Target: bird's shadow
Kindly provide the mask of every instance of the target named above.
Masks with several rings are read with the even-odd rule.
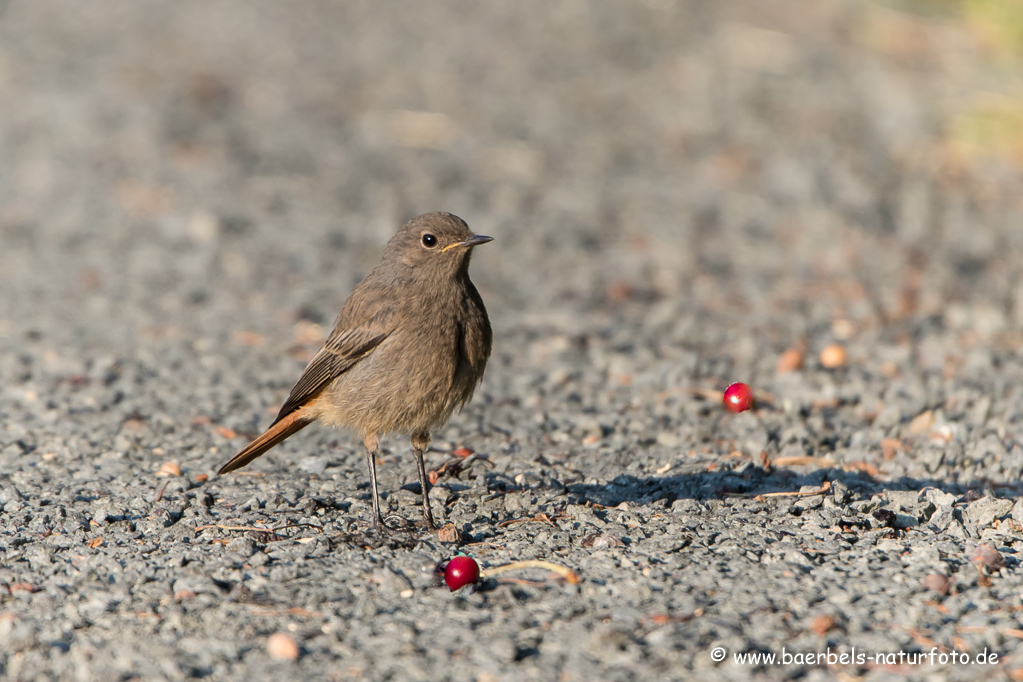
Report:
[[[986,493],[999,497],[1018,497],[1023,495],[1023,484],[1019,482],[1007,483],[987,480],[955,481],[904,476],[884,480],[865,471],[830,467],[801,471],[780,467],[765,468],[751,463],[745,467],[660,476],[643,476],[621,475],[603,484],[571,483],[564,486],[567,492],[585,501],[607,507],[617,506],[622,503],[670,505],[681,498],[702,501],[730,498],[752,498],[779,493],[778,497],[820,494],[842,494],[847,500],[868,498],[889,491],[919,491],[935,489],[961,497],[962,502],[980,498]]]

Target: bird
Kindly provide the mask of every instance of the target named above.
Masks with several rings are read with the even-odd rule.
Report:
[[[372,492],[374,526],[388,530],[397,530],[383,520],[375,465],[381,436],[394,433],[409,435],[421,485],[423,519],[429,528],[437,528],[431,509],[424,457],[432,432],[446,423],[456,409],[460,410],[472,397],[482,378],[493,347],[493,334],[484,303],[467,272],[474,247],[493,241],[492,237],[474,234],[464,220],[448,212],[434,212],[421,215],[404,224],[385,246],[382,260],[352,291],[336,319],[332,332],[306,367],[271,425],[218,470],[219,476],[237,470],[313,422],[351,429],[361,436],[367,454]]]

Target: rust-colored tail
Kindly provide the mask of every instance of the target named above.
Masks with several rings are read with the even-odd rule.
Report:
[[[219,470],[218,475],[222,475],[243,467],[279,443],[308,425],[315,419],[310,417],[307,410],[299,409],[276,422],[236,455]]]

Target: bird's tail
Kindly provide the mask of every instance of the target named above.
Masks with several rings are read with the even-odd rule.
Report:
[[[219,476],[243,467],[282,441],[310,424],[316,418],[309,416],[308,410],[300,409],[289,414],[276,422],[237,454],[218,471]]]

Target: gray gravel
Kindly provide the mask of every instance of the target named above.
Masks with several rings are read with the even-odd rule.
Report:
[[[939,21],[860,2],[789,3],[750,1],[333,3],[45,1],[0,3],[0,678],[17,680],[346,679],[556,680],[1009,678],[1023,669],[1020,478],[1023,471],[1023,301],[1018,167],[997,158],[979,165],[945,156],[940,140],[979,67],[960,35]],[[318,427],[301,432],[238,476],[213,477],[221,463],[267,425],[353,285],[376,263],[383,243],[404,220],[428,210],[451,210],[497,241],[475,255],[472,271],[495,322],[496,349],[477,399],[436,436],[428,466],[438,470],[460,445],[479,453],[458,473],[437,480],[435,513],[464,533],[461,547],[428,532],[387,538],[373,531],[364,459],[356,437]],[[461,550],[489,565],[540,558],[579,572],[574,587],[533,568],[502,574],[471,594],[435,586],[433,566]],[[996,666],[898,662],[741,664],[733,654],[931,652],[998,653]],[[406,441],[389,438],[379,470],[391,509],[418,519],[415,467]],[[755,413],[727,414],[713,396],[735,379],[750,382],[761,398]],[[266,638],[281,631],[298,643],[298,660],[272,660]],[[837,341],[849,352],[845,367],[824,369],[817,353]],[[803,368],[778,374],[781,352],[803,347]],[[177,462],[181,475],[160,476],[165,463]]]

